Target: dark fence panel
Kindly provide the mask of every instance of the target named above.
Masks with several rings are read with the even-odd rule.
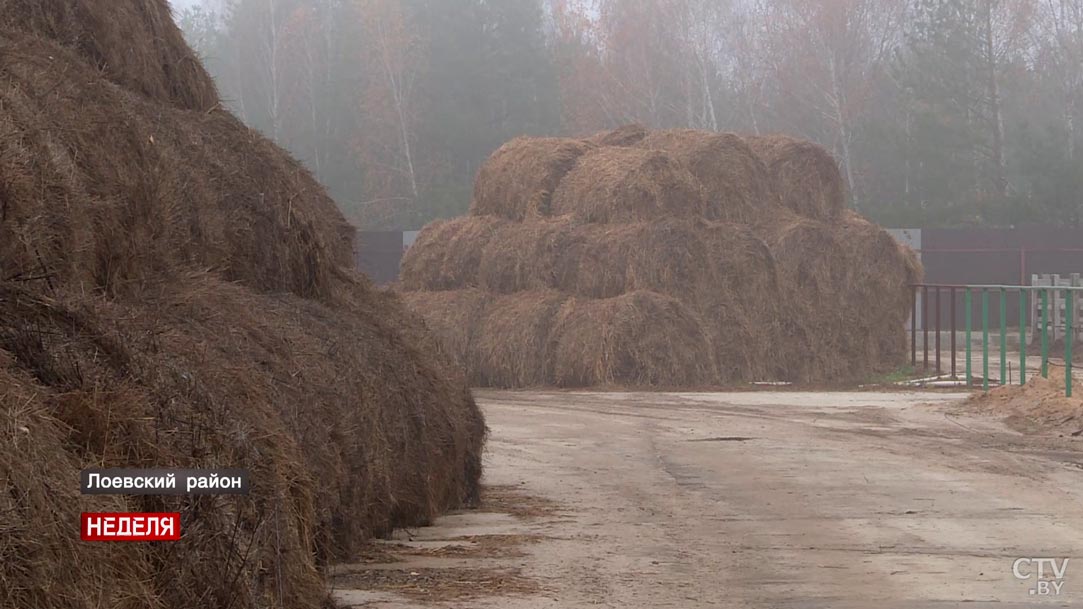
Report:
[[[403,252],[403,235],[401,231],[359,231],[357,238],[357,251],[356,258],[358,268],[377,284],[383,285],[396,281],[399,275],[399,268]]]
[[[1030,285],[1031,274],[1060,274],[1083,273],[1083,230],[1058,226],[1026,226],[1009,229],[979,228],[923,229],[921,254],[925,272],[925,282],[929,284],[975,284]],[[1000,307],[999,292],[991,291],[989,297],[990,324],[999,327]],[[1018,297],[1008,297],[1006,315],[1010,326],[1018,326]],[[980,320],[981,308],[980,293],[975,292],[972,306],[972,314],[976,320]],[[961,294],[956,294],[956,322],[961,323],[964,312]],[[942,297],[940,312],[943,319],[947,319],[951,310],[950,300]],[[930,310],[930,319],[935,311]]]

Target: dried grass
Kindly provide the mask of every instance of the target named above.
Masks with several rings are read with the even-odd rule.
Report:
[[[732,133],[715,133],[686,129],[655,131],[637,144],[640,148],[665,151],[690,170],[703,186],[707,202],[706,214],[708,218],[738,222],[750,222],[778,205],[771,190],[766,168],[745,141]]]
[[[705,217],[706,205],[701,186],[692,174],[667,153],[634,148],[604,147],[586,153],[560,183],[552,197],[552,216],[570,216],[575,222],[596,223],[617,223],[655,220],[667,217]]]
[[[104,23],[144,30],[56,40],[78,46],[75,51],[49,39],[0,29],[0,185],[0,473],[0,605],[30,609],[112,607],[323,607],[327,594],[318,563],[349,554],[367,538],[398,526],[424,524],[440,511],[476,498],[485,425],[462,379],[434,349],[420,322],[393,296],[376,292],[352,267],[352,233],[320,186],[289,156],[220,111],[193,113],[171,106],[185,99],[180,83],[163,99],[120,64],[103,75],[84,59],[92,46],[106,59],[142,46],[114,46],[118,40],[173,44],[151,24],[128,20],[128,11],[161,11],[164,3],[66,3],[59,0],[24,7],[38,34]],[[80,497],[72,491],[79,469],[89,466],[243,467],[252,471],[251,497]],[[181,511],[185,537],[174,544],[80,544],[76,512],[96,510]],[[143,56],[139,63],[154,77],[154,58]],[[0,10],[11,19],[20,3],[8,2]],[[63,21],[85,9],[94,19]]]
[[[520,137],[501,146],[480,168],[475,184],[474,195],[470,210],[472,216],[496,216],[519,222],[525,218],[550,215],[551,199],[557,186],[568,172],[574,167],[581,156],[595,147],[584,141],[559,138],[542,138]]]
[[[751,148],[766,166],[771,186],[782,205],[807,218],[829,221],[836,221],[846,206],[847,193],[836,160],[823,148],[811,142],[780,135],[750,136],[745,138]]]
[[[442,353],[464,371],[467,377],[475,385],[480,377],[471,364],[479,358],[475,354],[479,326],[493,298],[492,294],[476,289],[462,289],[430,292],[426,291],[404,292],[400,295],[409,309],[421,317],[438,340],[439,348]]]
[[[508,224],[506,220],[491,216],[475,217],[468,216],[450,220],[436,221],[426,226],[419,234],[414,244],[407,252],[400,265],[400,280],[405,290],[445,290],[478,287],[478,270],[486,245]]]
[[[523,291],[544,290],[558,285],[556,274],[560,261],[566,259],[577,244],[574,240],[574,226],[563,220],[538,220],[524,223],[511,223],[501,227],[486,244],[478,268],[478,284],[482,289],[499,294],[509,294]]]
[[[472,381],[486,386],[695,385],[771,380],[806,382],[848,382],[900,364],[904,349],[904,323],[909,307],[907,286],[921,275],[915,258],[878,227],[842,209],[841,180],[836,163],[821,147],[784,137],[750,138],[751,146],[737,136],[680,130],[647,133],[636,125],[590,137],[591,146],[558,183],[547,214],[526,214],[523,222],[493,224],[493,230],[470,229],[481,237],[468,237],[437,255],[424,251],[424,273],[412,268],[421,258],[410,260],[409,276],[427,274],[451,279],[412,282],[406,289],[457,289],[477,287],[493,301],[476,294],[466,301],[471,312],[488,306],[486,315],[449,312],[456,298],[420,293],[408,298],[427,303],[419,309],[434,327],[449,326],[456,359],[469,368]]]
[[[702,319],[674,298],[650,292],[634,292],[609,299],[571,299],[563,306],[557,317],[551,338],[553,345],[553,384],[559,387],[620,386],[651,386],[694,387],[712,383],[718,376]]]
[[[649,132],[647,128],[640,124],[636,123],[631,123],[610,131],[604,131],[594,134],[584,140],[590,143],[599,146],[629,147],[637,144],[648,136]]]
[[[477,340],[469,361],[478,385],[487,387],[510,388],[532,387],[550,384],[552,365],[550,334],[556,316],[567,298],[558,292],[524,292],[495,298],[490,304],[476,327]]]
[[[12,32],[22,32],[53,41],[77,51],[85,62],[117,84],[160,102],[166,102],[184,109],[206,111],[218,106],[219,100],[213,80],[184,40],[180,30],[173,21],[167,0],[0,0],[0,28]]]
[[[911,286],[922,280],[922,271],[915,253],[878,226],[849,210],[843,214],[839,232],[850,256],[846,266],[850,274],[846,281],[850,306],[858,310],[853,330],[845,338],[866,337],[862,340],[851,341],[843,347],[846,351],[867,362],[878,362],[883,367],[901,364],[906,355],[906,339],[905,329],[913,296]]]

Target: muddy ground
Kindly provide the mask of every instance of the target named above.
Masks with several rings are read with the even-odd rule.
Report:
[[[580,607],[707,607],[905,609],[960,607],[1083,607],[1083,440],[1055,434],[1025,435],[959,405],[963,394],[758,392],[719,394],[479,392],[492,431],[485,465],[487,494],[482,508],[446,516],[433,527],[400,533],[392,540],[375,544],[364,561],[334,568],[335,597],[342,606],[390,609],[429,607],[575,608]],[[1034,579],[1020,581],[1011,572],[1016,558],[1070,558],[1059,596],[1033,594]]]

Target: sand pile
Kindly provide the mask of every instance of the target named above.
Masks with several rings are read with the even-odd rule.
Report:
[[[1008,385],[996,388],[984,394],[974,394],[965,405],[976,411],[1004,418],[1009,425],[1024,432],[1037,433],[1051,432],[1067,436],[1083,437],[1083,397],[1079,397],[1079,380],[1074,376],[1073,397],[1066,397],[1065,386],[1065,369],[1063,363],[1050,362],[1048,379],[1037,374],[1024,385]]]
[[[0,220],[0,600],[0,607],[320,607],[327,597],[320,562],[349,555],[368,537],[396,527],[419,524],[477,494],[484,424],[463,380],[416,317],[395,296],[377,292],[352,269],[352,232],[321,187],[285,153],[220,110],[190,111],[214,106],[213,88],[172,25],[165,1],[0,2]],[[80,497],[75,491],[79,470],[88,467],[241,467],[251,471],[252,493],[247,497]],[[181,511],[184,539],[172,544],[86,544],[79,541],[79,511]]]
[[[627,385],[692,386],[767,380],[831,382],[855,379],[903,364],[909,284],[921,275],[915,258],[882,230],[845,209],[842,181],[833,158],[817,146],[783,137],[750,138],[685,130],[651,132],[634,125],[581,140],[519,138],[502,147],[480,170],[470,216],[427,226],[403,261],[401,285],[405,299],[443,339],[449,355],[466,364],[473,384],[498,387]]]

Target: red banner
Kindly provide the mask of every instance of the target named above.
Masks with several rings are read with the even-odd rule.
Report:
[[[81,540],[98,542],[107,541],[125,541],[129,542],[148,541],[175,541],[180,539],[180,513],[81,513]]]

